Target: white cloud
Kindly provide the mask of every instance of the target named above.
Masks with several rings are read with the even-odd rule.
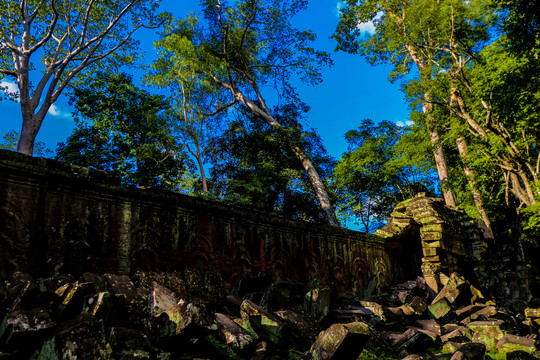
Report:
[[[66,118],[71,117],[71,114],[62,110],[54,104],[52,104],[49,109],[48,112],[48,114],[58,117],[62,117]]]
[[[5,80],[1,80],[0,83],[0,89],[4,94],[8,96],[13,96],[17,101],[19,98],[19,90],[17,84],[10,81]]]
[[[404,122],[402,121],[396,121],[396,125],[399,127],[410,126],[414,124],[414,122],[410,120],[408,120]]]
[[[357,27],[361,32],[363,34],[367,33],[368,34],[374,34],[376,30],[373,21],[368,21],[370,22],[359,23],[357,26]]]

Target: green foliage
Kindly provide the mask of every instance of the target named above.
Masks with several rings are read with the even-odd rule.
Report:
[[[19,138],[19,133],[15,130],[11,130],[4,134],[2,143],[0,143],[0,149],[3,149],[16,151],[17,147],[17,142]],[[37,141],[34,146],[34,155],[40,157],[48,158],[52,158],[54,154],[52,150],[48,148],[46,144],[41,141]]]
[[[397,203],[414,196],[419,192],[434,193],[433,170],[428,156],[430,152],[422,151],[424,141],[419,137],[417,132],[407,128],[403,128],[387,121],[383,121],[377,124],[366,118],[357,129],[349,131],[345,136],[349,146],[349,151],[344,154],[334,170],[332,187],[336,193],[338,213],[342,218],[362,225],[365,231],[372,231],[380,227],[390,214]]]
[[[314,195],[311,191],[308,177],[299,161],[287,147],[284,138],[271,129],[267,124],[261,122],[248,112],[240,112],[237,117],[223,133],[212,138],[206,150],[213,166],[211,171],[215,190],[218,196],[228,203],[245,206],[297,218],[319,220],[323,218]],[[309,131],[303,130],[299,123],[302,116],[302,109],[294,105],[288,105],[274,110],[274,116],[289,129],[288,134],[308,152],[318,165],[318,171],[323,175],[329,176],[334,162],[326,153],[319,137],[313,130]]]
[[[75,107],[75,114],[77,121],[77,127],[66,143],[60,143],[57,152],[57,159],[80,165],[98,169],[118,171],[126,184],[179,190],[183,188],[182,184],[190,165],[186,155],[181,151],[182,145],[177,144],[171,130],[170,122],[165,113],[168,107],[164,97],[151,94],[134,86],[130,77],[124,74],[112,75],[98,73],[93,81],[84,88],[75,89],[74,94],[71,100]]]
[[[267,0],[259,1],[243,0],[231,2],[216,0],[202,1],[204,17],[203,22],[193,16],[181,21],[166,29],[159,44],[159,58],[154,64],[154,81],[165,84],[176,76],[198,82],[200,87],[212,85],[222,94],[221,98],[231,99],[224,105],[218,102],[213,114],[240,103],[260,121],[268,125],[285,140],[284,145],[292,151],[303,165],[329,224],[338,225],[325,187],[308,154],[289,134],[294,129],[285,129],[272,114],[271,104],[267,103],[265,87],[275,89],[280,104],[299,104],[300,100],[291,84],[291,78],[299,78],[307,84],[316,84],[321,81],[320,70],[322,66],[332,64],[328,54],[314,49],[310,46],[316,37],[310,30],[298,30],[292,26],[291,18],[307,6],[306,0]]]

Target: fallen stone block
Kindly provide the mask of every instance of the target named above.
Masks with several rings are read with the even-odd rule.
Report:
[[[509,360],[536,360],[538,359],[540,354],[538,354],[532,355],[525,351],[523,351],[517,350],[519,351],[508,352],[506,355],[506,359]]]
[[[321,332],[311,347],[310,353],[313,360],[356,360],[364,348],[371,335],[371,330],[367,324],[359,322],[344,324],[333,324],[327,329]]]
[[[452,311],[452,308],[450,304],[447,299],[443,297],[436,302],[433,302],[428,308],[428,313],[431,318],[436,319],[442,319]]]
[[[84,282],[91,283],[93,284],[95,288],[95,292],[102,292],[107,291],[107,285],[106,281],[104,277],[94,273],[86,272],[81,275],[84,281]]]
[[[524,310],[524,313],[526,317],[535,318],[540,318],[540,308],[531,308],[529,307]]]
[[[290,309],[286,310],[281,310],[274,313],[286,322],[291,330],[291,336],[293,340],[293,343],[307,346],[311,345],[316,339],[320,331],[320,327],[318,322],[315,319],[305,312],[301,310],[293,310]]]
[[[428,307],[427,303],[420,298],[421,297],[415,296],[412,300],[407,306],[413,313],[417,315],[421,315],[426,311]]]
[[[237,324],[228,316],[220,313],[216,313],[216,318],[215,320],[220,330],[224,336],[226,342],[228,346],[235,350],[240,351],[247,347],[253,343],[253,339],[242,327]]]
[[[215,315],[212,308],[208,306],[205,302],[199,301],[187,304],[182,302],[155,316],[153,321],[156,332],[156,336],[162,341],[180,334],[184,333],[188,327],[204,328],[208,328],[214,323]]]
[[[124,275],[107,274],[103,275],[106,280],[107,286],[111,293],[118,295],[124,296],[129,303],[135,300],[138,294],[135,287],[128,276]]]
[[[465,297],[465,292],[470,292],[469,285],[463,277],[456,273],[452,273],[448,282],[441,290],[432,302],[433,305],[438,302],[444,298],[451,304],[459,303],[460,298]],[[470,299],[470,296],[467,297]]]
[[[434,344],[437,338],[437,335],[425,330],[411,327],[403,332],[388,332],[384,334],[384,340],[392,346],[395,353],[398,353],[405,350],[409,353],[415,353],[420,352]]]
[[[458,318],[461,319],[468,317],[469,317],[474,313],[486,307],[486,305],[472,304],[474,305],[468,305],[464,307],[458,308],[460,309],[455,310],[455,312]]]
[[[319,322],[327,316],[330,310],[331,300],[331,289],[315,289],[310,291],[305,295],[304,300],[304,307],[308,312],[312,316]]]
[[[379,304],[374,302],[368,301],[360,301],[359,303],[361,307],[365,308],[377,315],[384,315],[384,311],[382,306]]]
[[[439,323],[435,320],[433,319],[429,319],[431,320],[417,320],[416,325],[418,329],[422,331],[426,334],[435,339],[437,336],[441,336],[441,327]]]
[[[486,350],[486,346],[481,343],[471,342],[473,343],[467,343],[460,346],[458,350],[454,353],[450,360],[483,360]]]
[[[151,283],[150,292],[148,298],[148,305],[149,311],[152,316],[156,316],[160,314],[177,305],[179,301],[174,292],[167,288],[154,282]]]
[[[404,358],[401,359],[403,360],[421,360],[425,359],[421,356],[417,354],[412,354],[410,355],[409,355]]]
[[[441,337],[441,342],[445,343],[449,341],[456,342],[460,343],[469,341],[472,336],[471,335],[468,328],[464,326],[459,326],[459,327],[452,331],[442,336]]]
[[[56,333],[50,338],[42,344],[40,349],[34,353],[36,359],[74,359],[81,360],[104,359],[113,359],[113,350],[108,342],[102,321],[94,318],[88,314],[81,314],[71,320],[62,323],[55,329]]]
[[[496,347],[499,352],[507,353],[514,351],[524,351],[530,354],[534,353],[536,351],[535,340],[526,337],[518,336],[510,334],[506,334],[497,342]]]
[[[0,325],[0,343],[5,350],[26,350],[39,342],[39,335],[48,329],[52,329],[55,325],[46,309],[33,309],[31,310],[19,310],[11,312],[5,314]]]
[[[489,350],[495,350],[497,342],[504,336],[504,334],[500,327],[505,323],[501,319],[496,321],[477,321],[467,324],[467,326],[473,333],[472,341],[481,343],[485,345]]]
[[[477,311],[470,315],[471,320],[475,320],[478,319],[483,318],[487,319],[496,315],[497,315],[497,310],[495,306],[486,306],[481,309]]]
[[[384,307],[383,310],[384,317],[390,322],[401,322],[403,319],[405,315],[402,308],[400,307]]]
[[[189,325],[190,321],[189,316],[190,316],[186,303],[181,303],[159,314],[152,319],[152,327],[154,331],[154,335],[158,343],[169,341],[173,337],[179,334]]]
[[[453,354],[464,344],[460,342],[449,341],[445,343],[444,342],[443,349],[446,353]]]
[[[283,320],[277,316],[270,313],[261,307],[249,300],[244,300],[241,306],[240,311],[242,319],[242,327],[255,339],[261,338],[269,341],[275,344],[279,344],[286,340],[285,337],[285,324]]]

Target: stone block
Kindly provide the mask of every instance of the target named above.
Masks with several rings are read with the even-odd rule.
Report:
[[[525,317],[530,318],[540,318],[540,308],[526,308],[524,311],[524,313]]]
[[[438,241],[442,240],[443,236],[442,233],[438,232],[427,232],[422,235],[422,240],[425,241]]]
[[[118,295],[124,296],[128,302],[132,302],[137,296],[137,292],[135,287],[128,276],[124,275],[106,274],[104,276],[107,282],[107,286],[113,294]]]
[[[0,340],[2,344],[0,354],[4,351],[16,350],[31,347],[32,343],[36,342],[38,334],[52,328],[56,325],[50,316],[47,310],[40,308],[29,310],[19,310],[6,313],[0,325]]]
[[[371,330],[367,324],[359,322],[344,324],[333,324],[327,329],[321,332],[313,344],[310,349],[310,353],[313,360],[356,360],[364,348],[371,335]]]
[[[456,273],[452,273],[448,282],[441,290],[435,298],[432,303],[433,304],[444,298],[451,304],[454,304],[463,293],[463,289],[464,291],[468,286],[465,279],[461,276]]]
[[[317,337],[320,331],[319,323],[312,317],[304,311],[300,310],[286,309],[288,310],[281,310],[273,313],[282,319],[288,324],[290,329],[292,329],[291,337],[294,338],[294,343],[300,344],[305,343],[310,346]]]
[[[458,326],[457,328],[446,334],[442,336],[441,337],[441,342],[445,343],[449,341],[454,342],[459,342],[457,343],[465,342],[469,341],[472,336],[471,335],[467,327],[463,326]]]
[[[415,353],[431,346],[435,343],[437,336],[435,333],[413,327],[409,327],[405,332],[387,332],[384,336],[389,343],[393,348],[393,352],[398,353],[404,350],[410,353]]]
[[[169,309],[177,305],[179,301],[175,293],[171,290],[165,287],[154,282],[151,283],[150,292],[148,298],[148,305],[149,311],[151,315],[156,316]]]
[[[283,320],[277,316],[266,311],[266,310],[249,300],[244,300],[240,308],[240,311],[242,319],[242,326],[255,340],[261,338],[269,341],[275,344],[279,344],[287,340],[285,337],[285,324]]]
[[[486,350],[485,344],[472,342],[473,343],[462,344],[458,349],[453,355],[450,360],[483,360]]]
[[[506,353],[514,351],[524,351],[530,354],[534,353],[536,350],[535,341],[536,340],[520,336],[510,334],[506,334],[496,343],[497,350],[500,352]]]
[[[506,353],[506,359],[509,360],[536,360],[540,357],[540,353],[530,354],[529,353],[524,351],[518,350],[519,351],[515,351]]]
[[[472,342],[479,342],[483,344],[490,350],[495,350],[497,342],[504,336],[504,334],[500,327],[505,323],[501,319],[496,321],[478,321],[470,322],[467,326],[473,333]]]
[[[442,335],[441,334],[441,327],[439,323],[435,320],[433,319],[429,319],[431,320],[417,320],[416,325],[419,329],[425,330],[438,336]]]
[[[436,302],[432,303],[433,304],[428,307],[428,312],[430,317],[434,319],[441,319],[443,318],[452,311],[452,307],[451,306],[446,298],[442,298]]]
[[[477,311],[470,315],[471,320],[475,320],[482,317],[487,318],[497,315],[497,310],[495,306],[484,306],[483,308]]]
[[[412,300],[407,306],[413,313],[417,315],[421,315],[426,311],[428,307],[427,303],[420,298],[421,297],[415,296]]]
[[[464,344],[457,342],[449,341],[445,343],[444,342],[443,349],[446,353],[453,354]]]
[[[470,316],[474,313],[486,307],[485,305],[467,305],[456,310],[455,312],[458,317],[458,318],[462,319]]]
[[[438,254],[438,248],[430,247],[423,247],[422,252],[423,250],[423,255],[426,257],[430,257],[437,256]]]
[[[384,315],[384,311],[383,307],[379,304],[371,301],[360,301],[359,303],[361,306],[362,307],[367,309],[373,313],[373,314],[380,315]]]
[[[113,359],[113,353],[110,345],[107,340],[107,335],[102,321],[93,317],[88,314],[82,313],[71,320],[60,324],[55,330],[56,332],[53,338],[43,345],[38,356],[35,357],[38,359],[44,358],[61,359],[75,359],[82,360],[101,359],[106,360]]]
[[[190,323],[190,314],[187,307],[187,304],[183,303],[175,306],[155,316],[152,320],[152,327],[154,330],[154,335],[159,343],[167,340],[181,333]]]
[[[220,313],[216,313],[216,322],[220,330],[224,336],[226,342],[228,346],[235,350],[242,350],[252,344],[253,340],[251,336],[240,326],[236,323],[228,316]]]
[[[308,312],[312,316],[319,321],[323,320],[328,314],[330,309],[331,299],[331,289],[315,289],[310,291],[305,295],[304,300],[304,307]]]

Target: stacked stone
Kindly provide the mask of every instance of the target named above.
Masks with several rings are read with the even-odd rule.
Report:
[[[475,222],[462,212],[446,207],[442,199],[426,197],[422,192],[417,197],[404,201],[397,205],[387,225],[375,233],[386,238],[402,238],[419,227],[422,244],[423,257],[422,262],[422,271],[429,286],[434,292],[438,292],[447,279],[446,274],[462,270],[461,265],[462,259],[471,251],[475,254],[481,254],[485,249],[485,242],[481,241],[479,229],[475,226]]]

